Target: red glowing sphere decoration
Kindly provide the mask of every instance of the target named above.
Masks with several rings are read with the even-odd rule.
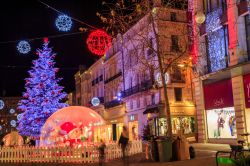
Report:
[[[111,38],[105,31],[101,30],[96,30],[92,32],[91,32],[88,37],[87,40],[88,49],[94,54],[98,55],[99,56],[103,56],[110,47],[111,45]]]

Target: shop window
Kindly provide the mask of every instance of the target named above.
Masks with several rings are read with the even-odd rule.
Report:
[[[172,133],[175,134],[180,134],[178,133],[182,132],[182,134],[191,134],[195,132],[195,118],[193,117],[174,117],[171,119],[172,129]]]
[[[182,101],[182,88],[174,88],[175,97],[175,101],[180,102],[178,101]]]
[[[228,107],[226,108],[216,109],[206,110],[207,123],[208,137],[211,138],[237,138],[236,129],[236,123],[235,112],[234,107]]]

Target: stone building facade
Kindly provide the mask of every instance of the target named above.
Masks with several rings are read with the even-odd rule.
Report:
[[[249,105],[250,63],[249,64],[250,56],[249,52],[250,46],[249,37],[250,27],[249,14],[247,1],[221,0],[207,0],[203,1],[199,0],[193,0],[193,17],[195,17],[195,13],[203,12],[207,18],[203,24],[194,24],[194,30],[197,31],[194,41],[195,49],[193,57],[197,58],[195,66],[196,77],[193,81],[195,94],[198,129],[198,142],[227,143],[235,143],[240,139],[246,139],[248,138],[240,135],[250,131],[249,115]]]

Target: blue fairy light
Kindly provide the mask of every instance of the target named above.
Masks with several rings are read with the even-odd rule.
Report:
[[[0,110],[4,108],[5,105],[3,100],[0,100]]]
[[[15,112],[15,110],[14,109],[10,109],[9,112],[10,114],[14,114]]]
[[[16,121],[15,120],[11,120],[11,122],[10,123],[12,127],[16,127]]]
[[[20,120],[22,115],[23,114],[18,114],[17,116],[17,120]]]
[[[59,30],[59,31],[63,31],[65,32],[70,30],[72,26],[72,21],[70,17],[66,15],[59,15],[56,20],[55,22],[56,26]]]
[[[19,42],[17,46],[17,49],[20,53],[25,54],[26,54],[31,51],[31,49],[30,45],[27,41],[23,40]]]

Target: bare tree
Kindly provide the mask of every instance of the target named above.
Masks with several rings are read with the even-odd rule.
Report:
[[[125,51],[128,58],[125,61],[125,66],[131,65],[131,63],[127,63],[132,59],[142,65],[137,68],[135,64],[133,68],[139,71],[148,71],[151,79],[154,80],[154,73],[159,71],[163,87],[164,97],[164,110],[163,115],[166,116],[168,129],[167,132],[167,136],[172,137],[172,131],[170,110],[170,106],[168,96],[167,85],[165,81],[165,73],[175,71],[179,64],[185,62],[186,64],[190,62],[188,54],[189,54],[189,43],[187,23],[187,19],[180,20],[183,26],[167,27],[167,23],[172,20],[166,20],[166,10],[176,9],[180,13],[187,9],[187,1],[183,0],[166,0],[162,1],[158,0],[118,0],[114,1],[103,1],[104,10],[100,13],[96,13],[105,25],[105,30],[109,32],[114,36],[116,36],[116,42],[120,42],[122,47]],[[170,32],[177,33],[179,40],[175,39],[171,36],[165,34],[166,29]],[[172,41],[176,42],[173,46],[169,46]],[[145,50],[147,53],[145,56]]]

